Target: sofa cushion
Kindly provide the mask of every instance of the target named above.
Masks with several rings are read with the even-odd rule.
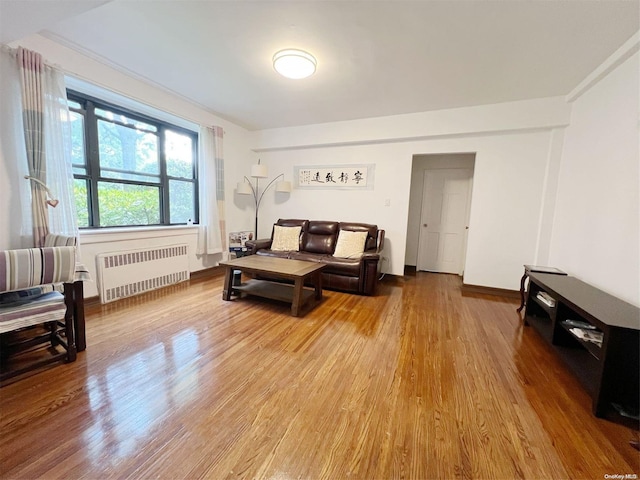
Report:
[[[44,285],[27,289],[0,293],[0,307],[16,306],[28,303],[45,294],[54,291],[54,286],[51,284],[47,285]]]
[[[334,254],[334,257],[349,258],[357,258],[363,254],[368,233],[364,231],[360,232],[345,230],[340,230]]]
[[[322,261],[321,260],[322,255],[300,251],[296,252],[291,252],[288,258],[292,259],[297,260],[312,262],[318,263]]]
[[[256,252],[257,256],[258,255],[274,257],[283,258],[288,259],[286,258],[291,258],[290,254],[293,252],[285,251],[276,251],[269,249],[261,249]]]
[[[332,255],[334,251],[336,243],[338,231],[338,222],[324,221],[309,221],[307,232],[303,237],[303,241],[301,250],[311,253],[325,254]]]
[[[11,306],[4,306],[0,307],[0,333],[3,333],[37,324],[60,320],[65,316],[66,306],[64,296],[58,292],[49,292],[29,302],[24,303]]]
[[[275,251],[299,251],[299,243],[301,230],[301,226],[289,227],[274,225],[273,239],[271,249]]]

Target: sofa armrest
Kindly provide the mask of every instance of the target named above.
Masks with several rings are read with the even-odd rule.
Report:
[[[380,255],[377,253],[364,253],[361,258],[361,285],[362,293],[366,295],[375,295],[377,287]]]
[[[362,254],[361,259],[361,261],[366,262],[375,262],[379,261],[380,257],[380,253],[379,253],[375,251],[371,250]]]
[[[258,250],[263,249],[268,249],[271,247],[272,241],[269,237],[265,239],[259,239],[246,241],[245,244],[249,251],[249,254],[255,254]]]

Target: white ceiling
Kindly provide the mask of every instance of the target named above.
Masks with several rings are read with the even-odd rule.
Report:
[[[105,3],[99,0],[0,0],[2,43],[44,29],[41,34],[186,98],[223,117],[252,130],[435,110],[567,94],[640,28],[640,3],[632,0],[595,0],[405,1],[270,1],[175,0],[171,1],[115,0]],[[277,50],[294,47],[306,50],[318,58],[317,74],[301,81],[282,78],[272,69],[271,58]],[[33,24],[29,25],[30,10],[37,12]],[[61,12],[51,8],[54,3],[65,7]]]

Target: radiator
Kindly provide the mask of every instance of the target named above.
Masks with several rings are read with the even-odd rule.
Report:
[[[128,297],[181,282],[189,279],[188,249],[186,244],[100,254],[96,256],[98,280],[98,286],[101,303],[107,303],[121,298]]]

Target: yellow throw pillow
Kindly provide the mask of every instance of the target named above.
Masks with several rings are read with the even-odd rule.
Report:
[[[343,258],[352,258],[363,254],[366,240],[367,238],[367,232],[357,232],[344,230],[340,230],[335,251],[333,256]]]
[[[299,239],[301,230],[301,226],[291,227],[286,227],[274,225],[274,232],[271,250],[278,251],[299,251]]]

